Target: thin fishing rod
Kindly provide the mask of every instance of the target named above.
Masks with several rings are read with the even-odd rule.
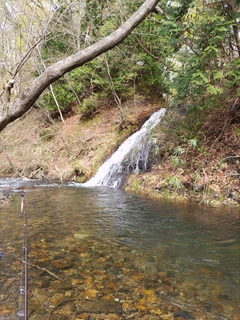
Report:
[[[20,284],[20,291],[19,308],[19,312],[18,310],[17,315],[20,319],[24,317],[24,320],[28,320],[28,237],[27,218],[26,207],[24,197],[24,193],[22,193],[21,196],[21,214],[24,214],[23,231],[23,237],[22,258],[22,262],[25,266],[22,268]],[[17,218],[14,216],[10,221],[7,226],[3,228],[0,232],[0,236],[12,225],[12,221]],[[20,310],[21,304],[21,295],[24,295],[24,311]],[[0,244],[0,261],[2,260],[3,256],[3,251],[2,244]],[[23,271],[24,273],[24,290],[22,286],[23,276]]]
[[[26,207],[24,197],[24,193],[22,193],[21,196],[21,213],[25,214],[24,215],[24,249],[23,247],[24,253],[24,264],[25,262],[24,273],[25,277],[24,278],[24,320],[27,320],[28,318],[28,241],[27,222],[27,218]]]

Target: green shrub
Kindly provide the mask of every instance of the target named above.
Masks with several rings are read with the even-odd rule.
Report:
[[[79,104],[78,109],[81,115],[81,119],[84,120],[92,119],[94,116],[99,104],[98,97],[97,95],[93,95],[89,97],[84,99],[80,105]]]

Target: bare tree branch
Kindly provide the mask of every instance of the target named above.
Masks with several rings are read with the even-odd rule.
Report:
[[[22,59],[18,65],[13,75],[13,78],[17,77],[16,76],[27,61],[29,58],[34,49],[38,46],[45,37],[40,37],[37,42],[32,45],[32,46],[27,52]],[[48,35],[49,34],[45,35],[48,36]]]
[[[57,62],[49,67],[38,77],[31,84],[16,101],[9,104],[8,109],[0,118],[0,131],[4,129],[9,123],[14,121],[28,111],[46,88],[51,84],[60,78],[66,73],[78,67],[79,67],[92,60],[103,53],[111,49],[120,43],[145,19],[147,15],[153,11],[159,0],[146,0],[140,8],[124,23],[115,31],[108,36],[100,40],[96,43],[80,51]]]

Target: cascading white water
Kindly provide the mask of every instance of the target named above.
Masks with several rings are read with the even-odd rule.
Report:
[[[160,122],[163,115],[165,114],[166,110],[165,108],[161,108],[161,109],[153,113],[149,119],[144,123],[140,130],[136,132],[126,139],[112,156],[105,162],[101,165],[95,176],[85,183],[83,184],[86,186],[107,186],[115,188],[121,186],[127,173],[128,172],[124,172],[124,167],[123,163],[129,153],[134,149],[140,149],[140,146],[144,139],[153,128]],[[149,149],[144,157],[147,158]],[[147,159],[143,160],[146,161]]]

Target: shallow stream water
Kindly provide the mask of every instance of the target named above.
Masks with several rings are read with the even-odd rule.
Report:
[[[28,223],[28,251],[29,273],[28,293],[29,319],[169,319],[197,319],[236,320],[240,318],[240,210],[231,208],[211,208],[191,203],[179,203],[171,201],[153,200],[127,193],[122,190],[102,187],[88,188],[71,185],[65,186],[49,185],[42,182],[11,180],[0,180],[1,189],[10,186],[16,191],[15,199],[10,205],[2,206],[0,210],[0,250],[3,254],[0,263],[0,319],[19,319],[16,313],[23,310],[23,298],[20,292],[24,268],[22,261],[23,231],[23,214],[20,214],[20,190],[24,190]]]

